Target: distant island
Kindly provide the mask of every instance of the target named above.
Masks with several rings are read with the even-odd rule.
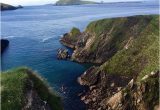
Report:
[[[20,5],[18,6],[13,6],[8,4],[2,3],[0,3],[1,7],[1,11],[11,10],[15,10],[20,8],[24,8]]]
[[[57,1],[55,5],[76,5],[89,4],[96,4],[98,2],[89,1],[75,0],[60,0],[58,1]]]

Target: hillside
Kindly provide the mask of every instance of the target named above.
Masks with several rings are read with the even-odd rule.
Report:
[[[129,95],[127,99],[129,102],[124,105],[126,103],[121,103],[121,105],[115,105],[117,107],[116,109],[121,110],[135,108],[133,109],[148,110],[146,109],[153,110],[158,104],[158,96],[146,91],[153,89],[154,94],[157,94],[158,88],[157,80],[152,80],[152,75],[155,74],[159,74],[159,66],[158,62],[159,56],[158,48],[159,32],[159,16],[153,15],[145,15],[143,16],[136,16],[116,18],[106,19],[95,21],[89,24],[84,32],[76,34],[73,36],[72,32],[65,34],[61,41],[61,43],[74,49],[72,56],[72,60],[77,61],[82,63],[87,62],[100,64],[100,66],[94,66],[87,70],[78,80],[81,85],[85,85],[89,87],[88,92],[80,98],[87,104],[89,109],[98,109],[102,110],[109,109],[114,109],[114,104],[109,103],[116,101],[108,101],[113,97],[121,97],[120,100],[124,100],[121,102],[127,102],[124,95],[120,95],[119,91],[128,90],[127,86],[130,81],[132,86],[134,83],[136,88],[129,89],[131,95],[134,90],[141,93],[141,91],[136,87],[142,87],[138,85],[143,85],[147,95],[141,94],[142,99],[135,98],[138,96]],[[142,79],[154,81],[152,83],[142,84]],[[132,104],[133,101],[134,103],[133,96],[136,100],[138,104]],[[155,88],[151,88],[151,84],[155,84]],[[158,78],[158,75],[155,75],[155,78]],[[150,107],[146,106],[150,104]],[[150,103],[152,100],[152,104]]]
[[[13,108],[16,110],[39,110],[62,110],[62,106],[60,101],[60,97],[59,97],[51,90],[47,84],[41,77],[34,73],[30,70],[26,68],[17,68],[19,69],[14,69],[9,71],[3,72],[1,75],[1,100],[2,100],[1,104],[2,110],[12,110]]]
[[[97,2],[88,1],[76,0],[60,0],[56,2],[56,5],[75,5],[88,4],[93,4]]]

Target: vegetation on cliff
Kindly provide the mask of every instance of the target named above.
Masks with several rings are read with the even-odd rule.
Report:
[[[88,1],[76,0],[60,0],[56,2],[56,5],[75,5],[88,4],[93,4],[97,2]]]
[[[23,109],[24,110],[32,109],[36,110],[40,110],[43,108],[45,108],[47,110],[51,109],[56,110],[62,110],[62,106],[60,101],[60,97],[59,97],[54,93],[43,79],[39,76],[30,70],[26,68],[18,68],[16,69],[10,70],[2,73],[1,76],[1,97],[2,103],[1,101],[1,106],[3,110],[10,110],[14,108],[14,109],[19,110]]]
[[[68,33],[64,34],[62,39],[60,39],[60,41],[62,44],[71,48],[75,48],[77,42],[81,33],[79,29],[75,27],[73,27],[71,31],[69,32],[71,33]]]
[[[143,16],[141,20],[141,25],[135,25],[137,26],[136,31],[138,28],[139,33],[135,37],[131,37],[135,34],[133,34],[129,36],[128,41],[126,41],[125,45],[121,44],[123,45],[121,50],[120,50],[110,59],[100,67],[101,69],[102,71],[103,69],[106,73],[113,74],[128,75],[134,77],[135,77],[138,75],[139,80],[140,79],[147,73],[151,73],[149,72],[154,71],[159,69],[158,64],[159,54],[159,50],[157,45],[159,45],[159,21],[158,23],[159,17],[157,16]],[[145,26],[140,26],[143,25]],[[137,32],[132,32],[135,33]]]
[[[80,43],[84,45],[77,45],[77,48],[76,48],[72,57],[75,61],[82,62],[100,63],[104,63],[105,62],[117,53],[118,51],[127,49],[131,46],[133,42],[137,42],[135,40],[141,39],[141,40],[145,39],[142,37],[145,36],[145,31],[147,31],[147,29],[152,28],[152,29],[156,28],[157,29],[152,31],[154,32],[157,36],[157,34],[158,24],[154,26],[148,26],[157,23],[158,16],[133,16],[131,17],[126,17],[109,19],[105,19],[97,21],[95,21],[89,24],[86,30],[79,38],[77,42],[82,42]],[[153,34],[152,33],[151,29],[149,33],[149,34]],[[138,42],[136,45],[135,43],[133,44],[138,46]],[[147,38],[145,38],[146,40],[147,43]],[[140,39],[139,37],[140,35]]]

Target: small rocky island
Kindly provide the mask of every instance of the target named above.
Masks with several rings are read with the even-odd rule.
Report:
[[[89,4],[96,4],[96,2],[91,1],[77,0],[60,0],[58,1],[57,1],[55,5],[76,5]]]
[[[9,41],[5,39],[1,39],[1,54],[4,52],[9,45]]]
[[[24,8],[20,5],[16,7],[8,4],[2,3],[0,3],[1,7],[1,11],[14,10],[21,8]]]
[[[115,18],[105,19],[94,21],[89,24],[84,32],[80,32],[78,28],[73,28],[70,32],[65,34],[60,40],[61,43],[73,49],[74,51],[70,58],[73,60],[82,63],[93,63],[101,65],[99,66],[92,66],[78,78],[78,83],[84,86],[88,86],[88,91],[81,95],[81,100],[88,106],[88,110],[134,110],[153,110],[158,110],[159,104],[159,85],[158,81],[159,77],[159,49],[157,45],[159,44],[159,15],[142,15],[136,16]]]

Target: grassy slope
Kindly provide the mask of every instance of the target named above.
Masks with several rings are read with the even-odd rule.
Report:
[[[139,35],[135,37],[132,43],[129,47],[128,49],[123,49],[117,52],[110,60],[103,64],[100,68],[106,72],[106,73],[115,74],[134,76],[137,76],[138,73],[140,73],[138,77],[138,78],[142,78],[146,73],[149,73],[153,71],[158,70],[158,49],[159,27],[158,23],[159,17],[157,16],[152,16],[152,19],[145,27],[141,26],[144,28],[138,28],[141,29],[140,34],[137,34]],[[142,18],[142,22],[144,22]],[[98,30],[100,27],[97,29]],[[98,35],[98,32],[97,33]]]
[[[78,38],[77,36],[80,34],[80,30],[77,28],[73,27],[70,33],[69,34],[69,38],[72,42],[76,42]]]
[[[35,88],[42,100],[44,100],[48,102],[52,109],[57,110],[62,110],[62,107],[60,102],[60,98],[53,93],[54,92],[50,90],[48,85],[36,74],[25,68],[17,68],[19,69],[15,69],[2,73],[1,76],[1,93],[2,103],[1,101],[2,110],[13,110],[13,108],[16,110],[21,110],[24,104],[24,99],[25,87],[27,83],[27,80],[28,78],[32,80]]]
[[[89,24],[86,30],[86,32],[92,33],[92,36],[96,36],[96,37],[90,48],[90,52],[97,52],[98,49],[101,48],[103,49],[100,45],[101,44],[108,44],[103,48],[108,48],[112,49],[114,48],[117,52],[107,61],[99,68],[109,74],[115,74],[126,75],[130,76],[135,77],[139,74],[138,79],[142,78],[146,73],[149,73],[158,69],[158,53],[159,23],[159,16],[155,15],[146,15],[144,16],[139,16],[129,17],[110,19],[105,19],[97,21],[95,21]],[[100,36],[102,36],[100,35],[104,34],[103,36],[109,37],[108,38],[108,40],[104,43],[102,43],[103,41]],[[127,43],[130,39],[130,41],[128,49],[124,48]]]
[[[152,18],[152,16],[134,16],[132,17],[123,17],[119,18],[105,19],[97,21],[95,21],[91,23],[87,26],[86,32],[92,33],[92,36],[96,36],[94,43],[92,45],[90,50],[92,51],[96,51],[98,49],[98,45],[103,41],[99,40],[102,39],[102,36],[108,38],[106,46],[110,49],[114,49],[115,51],[123,48],[126,42],[125,41],[129,39],[131,37],[137,37],[142,30],[145,29],[146,25],[148,25],[148,23]]]

